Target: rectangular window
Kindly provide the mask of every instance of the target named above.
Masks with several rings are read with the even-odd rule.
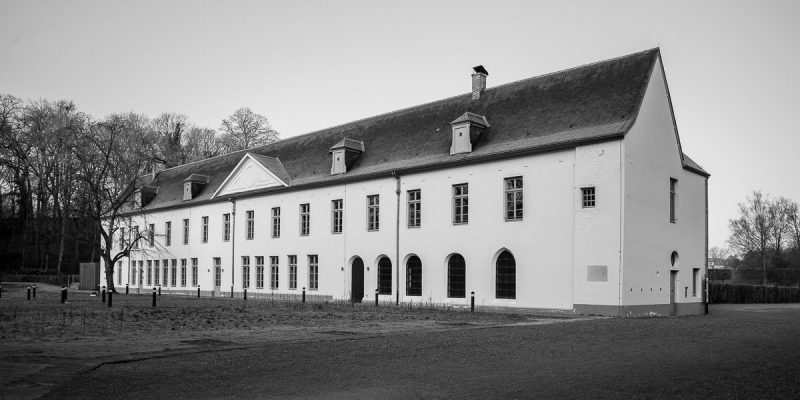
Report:
[[[270,288],[274,290],[278,289],[279,285],[279,257],[275,256],[271,256],[270,259],[271,274],[270,279]]]
[[[198,259],[196,258],[192,258],[191,261],[191,266],[192,270],[191,274],[192,278],[191,277],[192,286],[195,287],[198,285]]]
[[[262,289],[264,285],[264,256],[255,256],[256,270],[256,289]]]
[[[160,264],[160,260],[154,260],[154,285],[159,285],[160,283],[160,271],[161,267]]]
[[[289,278],[289,289],[297,289],[297,255],[288,255]]]
[[[165,245],[170,247],[171,243],[171,221],[167,221],[166,223],[165,221]]]
[[[162,261],[163,271],[162,281],[162,286],[167,286],[168,284],[169,260],[164,260]]]
[[[694,268],[693,271],[693,278],[692,293],[693,297],[697,297],[698,295],[698,286],[700,279],[700,269],[698,268]]]
[[[153,285],[152,284],[152,262],[151,260],[147,260],[146,265],[147,263],[147,275],[146,284],[149,286]]]
[[[408,206],[408,213],[407,226],[410,228],[416,228],[421,226],[421,190],[410,190],[407,192]]]
[[[310,204],[306,203],[300,205],[300,236],[306,236],[310,234]]]
[[[149,224],[148,235],[148,243],[149,247],[153,247],[154,245],[155,229],[155,225],[153,224]]]
[[[124,250],[125,246],[125,228],[120,228],[119,246],[120,250]]]
[[[318,279],[319,275],[318,266],[318,255],[308,255],[309,271],[309,290],[318,290]]]
[[[508,221],[523,220],[523,177],[513,177],[511,178],[505,178],[504,182],[505,192],[505,220]]]
[[[242,285],[243,289],[249,288],[250,280],[250,256],[242,256]]]
[[[203,216],[202,219],[201,238],[201,242],[203,243],[207,243],[208,241],[208,224],[209,220],[208,216]]]
[[[187,259],[181,259],[181,276],[180,280],[181,284],[181,288],[186,286],[187,278]]]
[[[582,198],[582,208],[594,208],[596,205],[596,194],[595,187],[585,187],[581,188]]]
[[[453,224],[468,224],[468,184],[459,184],[457,185],[453,185]]]
[[[670,199],[669,197],[670,205],[670,222],[675,224],[676,220],[676,200],[677,192],[676,194],[678,180],[670,177]]]
[[[137,249],[138,249],[139,230],[138,226],[135,226],[131,229],[133,229],[132,234],[132,238],[131,238],[133,242],[132,248]]]
[[[367,231],[375,231],[379,230],[379,195],[368,195],[367,198]]]
[[[171,287],[176,287],[177,277],[177,259],[172,259],[171,262],[171,272],[170,276],[171,280]]]
[[[122,274],[122,263],[123,262],[119,261],[117,263],[117,285],[121,285],[122,281],[121,272]]]
[[[184,245],[188,245],[189,241],[189,219],[183,219],[183,243]]]
[[[274,238],[279,238],[281,229],[280,228],[280,218],[281,212],[280,207],[273,207],[272,210],[272,225],[271,223],[272,229],[271,236]]]
[[[227,213],[223,215],[223,241],[229,241],[230,239],[231,218],[231,214]]]
[[[141,287],[143,284],[143,277],[144,273],[143,268],[143,261],[139,260],[141,261],[138,261],[139,273],[139,278],[138,285]]]
[[[133,261],[133,267],[131,271],[132,281],[135,286],[136,283],[136,263],[137,262]]]
[[[332,233],[337,234],[342,233],[343,217],[343,201],[340,199],[336,200],[332,200],[332,206],[331,204],[332,212]]]
[[[251,210],[246,212],[246,239],[251,241],[254,237],[254,211]]]

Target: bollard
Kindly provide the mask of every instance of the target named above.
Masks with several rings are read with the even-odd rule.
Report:
[[[129,294],[129,285],[130,284],[126,283],[126,287],[125,292],[126,295]]]
[[[62,304],[66,302],[67,301],[68,291],[66,286],[65,285],[62,289],[62,295],[61,300]]]
[[[305,303],[306,301],[306,289],[304,286],[302,289],[302,303]]]
[[[231,289],[231,293],[230,297],[233,298],[234,298],[234,288],[232,284]]]
[[[378,307],[379,301],[379,290],[377,289],[375,289],[375,306]]]
[[[32,288],[32,296],[35,300],[36,296],[36,285],[34,284]]]
[[[107,305],[109,309],[110,308],[112,307],[112,303],[113,291],[109,290],[108,293],[108,301]]]
[[[31,299],[31,286],[27,286],[27,300],[30,301]]]
[[[473,290],[471,293],[471,312],[474,312],[475,306],[475,293]]]
[[[243,296],[244,300],[247,300],[247,288],[244,288],[243,291]]]
[[[157,288],[153,287],[152,292],[152,307],[156,307],[156,300],[157,296],[156,289]]]
[[[197,297],[199,300],[200,296],[200,287],[198,284],[197,291]]]
[[[160,298],[161,294],[161,287],[159,284],[158,289],[158,295]]]
[[[101,292],[101,302],[104,303],[106,302],[106,288],[107,287],[103,286]]]

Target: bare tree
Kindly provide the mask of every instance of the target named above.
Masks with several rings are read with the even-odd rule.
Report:
[[[186,162],[198,161],[204,159],[213,157],[222,154],[223,150],[223,145],[216,132],[212,129],[206,128],[190,127],[182,137],[182,145],[186,158]]]
[[[105,265],[106,286],[111,290],[115,291],[113,276],[115,263],[121,259],[130,255],[131,249],[139,247],[140,242],[147,239],[148,233],[145,229],[133,229],[132,214],[139,212],[133,201],[135,190],[142,185],[141,178],[153,160],[149,152],[152,147],[145,132],[148,128],[147,117],[134,114],[124,115],[112,115],[102,121],[92,124],[89,134],[83,136],[81,145],[75,148],[75,155],[81,166],[79,177],[81,184],[85,187],[84,195],[90,199],[91,207],[86,211],[86,215],[93,220],[99,241],[95,242]],[[122,238],[116,242],[120,245],[115,246],[114,237]],[[128,233],[123,236],[123,230]]]
[[[779,257],[782,253],[783,245],[786,240],[786,236],[789,230],[788,211],[791,201],[784,197],[780,197],[773,201],[769,202],[769,217],[772,221],[770,234],[771,238],[771,245],[775,250],[776,253]]]
[[[223,139],[226,145],[228,151],[242,150],[275,142],[279,139],[279,133],[272,129],[266,117],[255,113],[248,108],[244,107],[235,111],[233,114],[222,120],[220,129],[223,133]]]
[[[769,199],[759,191],[754,191],[751,197],[748,197],[747,203],[739,203],[740,214],[739,218],[729,220],[731,235],[728,241],[731,247],[743,256],[750,252],[756,252],[760,257],[763,274],[763,284],[766,285],[766,268],[769,248],[774,222],[771,216]]]
[[[715,262],[715,264],[719,263],[719,262],[727,259],[730,253],[728,249],[723,247],[714,246],[709,249],[709,259]]]
[[[790,201],[786,209],[787,221],[789,228],[789,233],[795,248],[800,249],[800,207],[797,202]]]

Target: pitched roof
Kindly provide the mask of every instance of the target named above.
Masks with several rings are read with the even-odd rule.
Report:
[[[659,50],[655,48],[626,56],[489,88],[475,101],[469,93],[348,123],[299,136],[291,137],[268,145],[179,166],[162,171],[151,184],[161,187],[148,209],[194,204],[208,200],[246,152],[268,157],[263,160],[278,160],[286,177],[290,178],[292,187],[334,183],[354,179],[365,179],[381,174],[465,163],[529,152],[541,151],[593,141],[622,137],[633,124]],[[490,125],[471,153],[450,155],[451,121],[466,113],[485,116]],[[367,149],[345,175],[331,175],[329,148],[349,140],[363,141]],[[193,200],[183,201],[180,181],[191,174],[209,175],[209,183]],[[268,192],[277,189],[267,189],[257,192]]]
[[[711,175],[706,171],[698,164],[687,155],[684,152],[683,157],[683,167],[701,175],[708,177]]]

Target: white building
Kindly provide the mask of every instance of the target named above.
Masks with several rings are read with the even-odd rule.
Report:
[[[688,314],[702,312],[706,258],[708,174],[681,151],[681,147],[658,48],[614,59],[486,89],[487,70],[476,66],[470,93],[341,125],[246,151],[237,152],[161,171],[141,189],[142,214],[133,218],[139,230],[154,231],[153,244],[145,242],[116,267],[115,283],[148,289],[159,284],[167,291],[196,291],[196,287],[222,295],[243,291],[287,295],[307,290],[309,295],[370,302],[377,290],[382,301],[469,304],[472,291],[478,306],[544,308],[607,315]]]

